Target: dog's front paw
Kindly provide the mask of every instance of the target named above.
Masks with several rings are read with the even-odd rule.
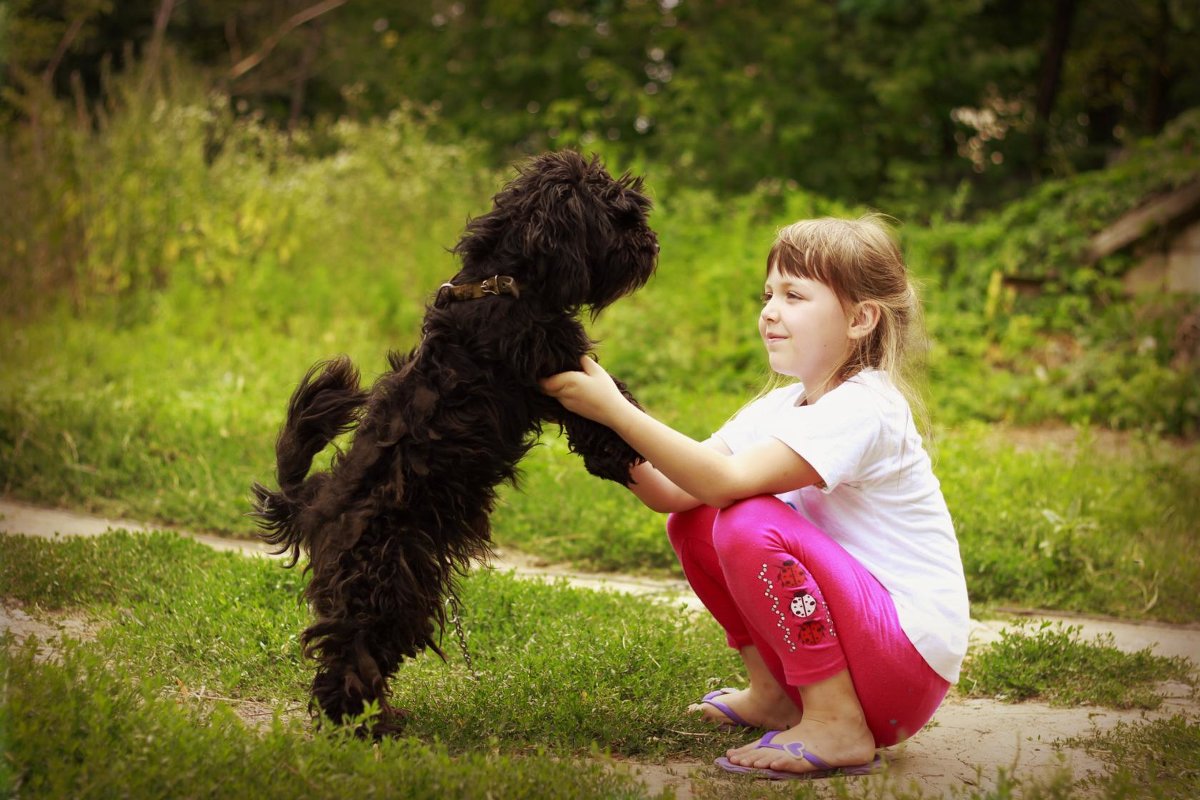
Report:
[[[613,481],[626,486],[632,484],[631,469],[646,460],[630,447],[626,446],[618,452],[590,453],[581,453],[585,468],[590,474],[603,479]]]

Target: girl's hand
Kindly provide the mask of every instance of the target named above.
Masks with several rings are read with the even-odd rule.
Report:
[[[592,357],[584,356],[581,360],[581,371],[569,371],[556,374],[539,382],[543,392],[559,401],[566,409],[589,419],[606,424],[613,411],[629,404],[606,371]]]

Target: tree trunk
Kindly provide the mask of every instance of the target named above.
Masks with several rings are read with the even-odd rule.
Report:
[[[1035,107],[1035,117],[1032,141],[1032,166],[1037,171],[1045,151],[1048,128],[1061,83],[1062,66],[1069,43],[1070,34],[1076,12],[1077,0],[1056,0],[1050,32],[1043,53]]]
[[[312,67],[316,60],[322,37],[322,32],[320,20],[314,22],[308,34],[307,40],[301,58],[301,62],[293,83],[287,131],[290,136],[298,124],[303,112],[307,84],[311,76]]]
[[[1170,61],[1168,55],[1169,41],[1172,22],[1169,0],[1160,0],[1158,4],[1159,18],[1153,41],[1153,49],[1149,67],[1150,73],[1145,107],[1143,114],[1143,122],[1149,134],[1158,134],[1166,122],[1167,116],[1167,98],[1172,81]]]

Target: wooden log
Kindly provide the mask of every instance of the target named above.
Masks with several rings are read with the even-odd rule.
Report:
[[[1089,264],[1123,249],[1157,228],[1162,227],[1200,206],[1200,180],[1180,188],[1124,215],[1107,228],[1092,237],[1086,255]]]

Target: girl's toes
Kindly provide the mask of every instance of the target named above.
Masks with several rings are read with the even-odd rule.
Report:
[[[727,750],[726,754],[731,760],[742,757],[756,750],[757,742],[753,742],[745,745]]]

